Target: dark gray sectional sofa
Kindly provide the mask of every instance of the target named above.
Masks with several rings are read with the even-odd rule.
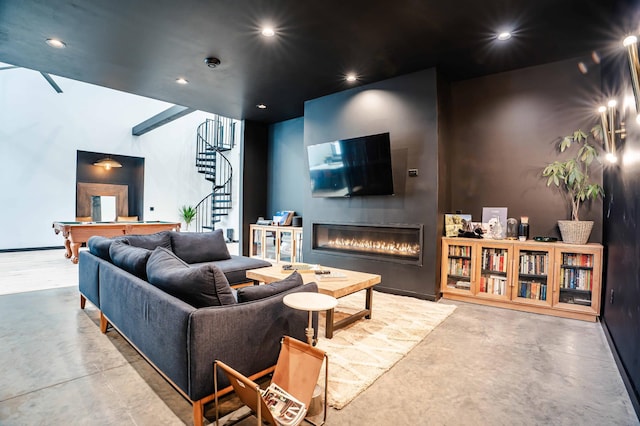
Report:
[[[79,253],[79,286],[82,308],[86,298],[100,310],[100,329],[106,333],[109,323],[122,335],[186,398],[193,404],[194,424],[203,424],[203,404],[214,400],[213,361],[221,360],[247,376],[259,377],[271,372],[277,361],[282,336],[288,335],[303,341],[309,313],[288,308],[281,301],[286,294],[303,291],[317,292],[317,284],[304,284],[297,272],[281,282],[267,285],[252,285],[234,290],[228,283],[246,281],[244,270],[270,265],[260,260],[229,255],[221,231],[208,233],[185,233],[165,232],[143,236],[130,236],[114,238],[92,237],[88,243],[89,250]],[[227,388],[224,393],[229,391],[226,376],[219,375],[220,389]]]

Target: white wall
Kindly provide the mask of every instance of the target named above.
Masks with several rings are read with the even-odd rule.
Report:
[[[62,246],[62,237],[54,235],[51,222],[58,220],[71,220],[75,219],[76,177],[76,150],[141,157],[145,158],[144,195],[145,220],[179,220],[178,209],[183,204],[194,205],[210,192],[211,184],[198,174],[194,165],[197,126],[212,114],[196,111],[139,137],[131,135],[132,127],[171,106],[167,103],[55,76],[52,76],[64,92],[57,94],[38,72],[22,68],[0,71],[0,222],[4,225],[0,237],[0,249]],[[237,206],[225,222],[219,224],[219,228],[233,227],[237,233],[240,215]],[[240,173],[239,161],[240,143],[231,153],[235,180]],[[234,194],[240,189],[235,185]]]

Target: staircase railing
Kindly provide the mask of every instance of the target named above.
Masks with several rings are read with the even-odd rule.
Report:
[[[232,165],[223,153],[229,151],[234,147],[235,139],[235,121],[229,118],[217,116],[213,119],[208,119],[199,125],[197,131],[196,163],[197,171],[204,175],[205,179],[212,182],[212,192],[200,201],[196,206],[196,231],[200,232],[206,229],[213,230],[222,217],[228,215],[232,207]]]

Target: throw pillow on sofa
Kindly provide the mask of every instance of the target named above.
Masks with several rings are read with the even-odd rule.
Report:
[[[108,238],[101,236],[91,236],[86,243],[90,253],[103,259],[111,262],[111,258],[109,252],[110,247],[114,240],[110,238]]]
[[[239,303],[262,299],[285,291],[303,285],[303,280],[301,276],[298,272],[294,271],[293,273],[283,280],[263,285],[258,285],[242,287],[237,290],[237,298]]]
[[[129,245],[127,241],[117,240],[112,242],[109,248],[109,253],[112,263],[122,269],[144,280],[147,280],[146,268],[147,262],[152,252],[146,249]]]
[[[191,233],[171,232],[171,242],[173,252],[181,259],[190,264],[229,259],[231,258],[223,234],[222,229],[218,229],[211,232]]]
[[[150,250],[153,250],[157,247],[163,247],[169,250],[172,248],[170,236],[169,231],[163,231],[157,233],[145,235],[127,235],[123,238],[127,240],[130,245],[143,248]]]
[[[191,267],[172,252],[162,247],[157,247],[152,253],[147,263],[147,274],[149,283],[196,308],[235,304],[236,300],[225,276],[219,268],[212,264],[205,264],[195,267]]]

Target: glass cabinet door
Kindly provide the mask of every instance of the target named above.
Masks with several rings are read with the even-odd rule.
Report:
[[[277,262],[278,240],[278,231],[274,228],[264,228],[264,259],[268,260],[272,260]]]
[[[479,275],[476,280],[476,296],[494,299],[504,299],[509,300],[510,296],[510,291],[508,276],[511,270],[510,266],[512,248],[508,245],[497,243],[483,243],[480,248],[479,265],[477,269],[479,271]]]
[[[294,231],[294,257],[293,262],[299,263],[303,262],[303,242],[302,240],[303,236],[303,232],[301,228]]]
[[[534,246],[530,248],[524,247],[518,247],[515,254],[516,258],[516,264],[514,272],[515,281],[512,293],[512,300],[527,304],[551,306],[552,300],[552,280],[548,277],[552,269],[552,255],[549,249]]]
[[[593,297],[594,294],[599,294],[600,278],[600,253],[596,250],[579,250],[563,249],[557,250],[556,257],[556,265],[558,284],[558,291],[554,302],[556,306],[577,311],[594,311],[599,312],[599,301],[597,297]]]
[[[264,235],[264,231],[262,228],[256,227],[251,226],[251,239],[250,256],[253,257],[260,257],[260,258],[264,257],[263,251],[264,245],[263,237]]]
[[[290,228],[285,230],[280,228],[277,232],[279,233],[279,257],[277,261],[287,263],[293,263],[294,245],[293,230]]]
[[[472,294],[472,243],[466,244],[462,242],[445,243],[443,257],[445,257],[442,274],[446,277],[446,284],[442,291],[446,292],[468,294]]]

